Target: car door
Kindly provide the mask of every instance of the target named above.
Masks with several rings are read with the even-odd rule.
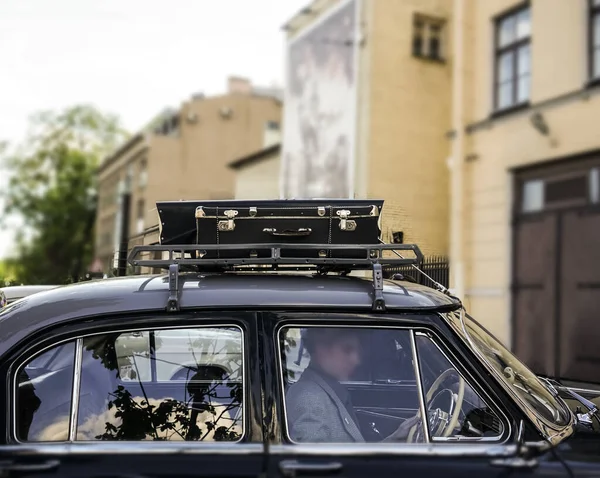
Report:
[[[268,338],[263,351],[265,363],[273,359],[275,366],[265,372],[266,388],[273,387],[272,400],[266,407],[274,410],[266,419],[266,430],[269,443],[269,476],[277,477],[334,475],[339,477],[390,476],[414,476],[418,473],[439,477],[489,476],[561,476],[565,471],[562,464],[546,456],[531,462],[515,459],[515,424],[506,407],[482,385],[482,377],[474,374],[470,367],[463,367],[433,326],[435,316],[399,316],[393,321],[388,315],[385,322],[369,315],[299,314],[269,314],[264,322],[263,337]],[[373,336],[382,332],[398,339],[393,347],[403,352],[395,355],[393,349],[386,352],[388,362],[382,368],[381,350],[373,354]],[[366,367],[377,380],[349,380],[358,369]],[[384,368],[394,374],[386,381],[382,375]],[[336,388],[335,375],[347,393]],[[359,418],[361,414],[376,418],[371,421]],[[425,424],[419,418],[425,415],[430,418]],[[352,363],[349,367],[340,357]],[[360,351],[357,355],[352,344]],[[393,370],[394,363],[400,370]]]
[[[0,471],[18,471],[20,476],[140,476],[170,476],[256,477],[263,473],[265,459],[260,411],[260,375],[258,369],[255,314],[216,312],[162,317],[105,318],[57,331],[41,344],[26,344],[1,365],[10,378],[6,392],[11,412],[7,423],[7,441],[0,448]]]

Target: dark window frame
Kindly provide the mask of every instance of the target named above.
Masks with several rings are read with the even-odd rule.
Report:
[[[373,322],[373,318],[366,315],[361,315],[362,320],[352,323],[339,319],[335,313],[330,313],[328,317],[317,322],[305,320],[310,314],[297,313],[292,316],[287,316],[285,320],[279,321],[273,331],[274,337],[273,341],[276,358],[275,367],[279,389],[279,393],[285,393],[286,353],[282,346],[285,329],[313,327],[318,328],[336,328],[385,329],[404,330],[416,339],[417,335],[426,335],[478,396],[495,412],[503,427],[501,435],[490,440],[472,439],[464,439],[464,443],[475,443],[499,446],[509,444],[515,432],[512,421],[513,416],[501,401],[501,397],[494,391],[489,382],[481,382],[477,373],[473,368],[473,364],[465,363],[466,357],[462,357],[456,348],[456,344],[452,344],[437,328],[431,324],[421,323],[417,315],[408,320],[404,318],[400,321],[394,320],[384,324]],[[289,434],[285,401],[279,404],[282,408],[282,436],[285,445],[296,448],[305,444],[292,441]],[[451,440],[433,438],[428,429],[429,437],[427,445],[432,446],[446,446],[446,443],[458,443]],[[415,379],[422,385],[421,363],[418,349],[416,354],[419,372]],[[363,381],[359,382],[347,382],[346,385],[370,386],[377,385],[372,381]],[[425,400],[426,390],[416,389],[420,400]],[[388,384],[387,387],[398,387],[402,384]],[[411,354],[416,343],[411,341]],[[398,316],[391,316],[392,319],[398,319]],[[416,444],[407,444],[409,448]]]
[[[530,78],[530,89],[531,87],[531,50],[532,38],[531,31],[525,38],[517,39],[505,46],[500,46],[500,27],[503,21],[511,17],[515,17],[524,11],[529,10],[531,26],[531,4],[529,0],[504,12],[493,18],[494,53],[493,80],[493,95],[494,99],[493,104],[494,113],[500,113],[516,109],[520,109],[529,105],[530,101],[530,94],[525,101],[517,101],[519,79],[518,62],[518,51],[523,47],[530,45],[530,65],[528,74]],[[513,75],[510,80],[512,88],[512,100],[511,104],[503,107],[499,106],[500,87],[499,77],[500,71],[499,64],[499,60],[502,55],[509,52],[513,53],[512,65]]]
[[[595,56],[594,54],[596,49],[600,49],[600,38],[599,41],[599,45],[597,48],[594,44],[594,27],[595,19],[600,16],[600,2],[596,5],[594,4],[594,0],[588,0],[588,79],[590,83],[600,83],[600,71],[598,75],[594,75],[595,63]]]
[[[447,21],[443,18],[420,13],[414,13],[412,20],[411,55],[415,58],[422,60],[443,63],[445,62],[444,48],[446,45],[446,31]],[[432,54],[432,40],[438,40],[434,50],[437,54]],[[437,34],[431,33],[437,28]]]
[[[90,327],[79,323],[63,334],[26,346],[11,362],[7,372],[9,386],[6,390],[6,398],[9,410],[7,424],[9,428],[6,443],[24,446],[41,446],[72,443],[68,440],[44,441],[24,441],[19,438],[17,431],[17,387],[19,373],[33,360],[48,351],[66,344],[74,343],[74,351],[83,346],[83,340],[90,337],[141,331],[155,331],[206,328],[239,328],[242,347],[241,379],[243,394],[242,403],[242,434],[238,441],[224,441],[221,446],[230,446],[237,447],[253,444],[251,414],[252,401],[255,401],[251,383],[254,379],[250,365],[251,359],[249,353],[251,332],[244,323],[247,319],[248,313],[239,313],[235,311],[224,311],[216,313],[204,313],[179,317],[195,320],[188,323],[183,322],[176,324],[171,323],[162,316],[160,321],[151,316],[140,315],[128,325],[107,319],[107,323],[97,327]],[[155,441],[133,440],[121,441],[137,448],[141,451],[153,453],[156,446]],[[97,446],[103,441],[90,441],[74,439],[75,443],[92,443]],[[79,405],[78,399],[74,406],[72,397],[70,407]],[[77,368],[77,361],[75,357],[73,365]],[[217,442],[197,442],[211,444]],[[80,362],[79,375],[82,371]],[[72,383],[71,394],[74,389]]]

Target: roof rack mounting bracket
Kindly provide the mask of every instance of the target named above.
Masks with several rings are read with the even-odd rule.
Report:
[[[168,312],[177,312],[180,310],[179,297],[179,263],[169,264],[168,285],[169,283],[169,295],[166,308]]]
[[[385,301],[383,295],[383,271],[381,263],[373,263],[373,278],[374,298],[372,307],[373,311],[379,312],[383,312],[386,310],[386,306]]]

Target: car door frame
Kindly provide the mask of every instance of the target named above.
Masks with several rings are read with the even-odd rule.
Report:
[[[5,373],[4,391],[0,396],[7,412],[2,419],[6,432],[0,444],[0,471],[19,469],[24,477],[29,472],[60,470],[56,476],[77,472],[92,477],[91,470],[99,475],[148,474],[155,476],[197,476],[199,467],[203,466],[214,476],[230,476],[237,470],[243,470],[238,476],[256,476],[264,472],[266,457],[262,426],[263,421],[261,408],[262,386],[259,362],[257,313],[251,311],[202,309],[176,313],[128,314],[98,318],[85,317],[32,335],[0,359],[0,371]],[[20,365],[43,350],[90,335],[138,330],[176,329],[234,324],[242,329],[244,379],[244,434],[241,441],[233,443],[197,442],[105,441],[19,442],[14,432],[15,373]],[[215,456],[239,457],[241,460],[214,460]],[[10,457],[9,461],[2,463],[4,457]],[[83,462],[87,464],[85,468],[79,468]]]
[[[336,473],[341,477],[358,477],[370,473],[379,476],[397,476],[400,464],[413,468],[405,470],[408,474],[427,471],[425,467],[432,465],[431,457],[440,458],[439,463],[433,465],[433,476],[462,476],[466,473],[486,473],[489,477],[510,475],[519,477],[521,473],[536,476],[556,475],[557,471],[564,471],[564,464],[550,460],[548,455],[541,457],[542,467],[509,470],[520,448],[517,442],[517,421],[525,419],[518,409],[501,400],[502,390],[491,385],[483,370],[468,361],[464,348],[449,336],[450,329],[441,326],[442,319],[433,311],[422,313],[408,313],[401,311],[384,316],[357,312],[317,312],[282,311],[265,313],[260,321],[263,356],[263,361],[277,364],[275,368],[263,369],[264,388],[274,390],[266,406],[270,413],[265,415],[265,439],[268,443],[269,467],[269,476],[283,477],[287,476],[320,473]],[[352,326],[347,319],[352,316],[357,325],[364,325],[408,328],[414,332],[418,330],[426,331],[436,337],[436,345],[443,345],[451,362],[479,392],[484,391],[483,397],[492,401],[503,413],[502,422],[509,428],[503,441],[471,441],[462,443],[455,441],[436,441],[420,444],[376,443],[327,444],[304,444],[292,443],[287,436],[283,400],[283,386],[280,379],[281,358],[279,353],[278,334],[282,327],[297,324],[341,325]]]

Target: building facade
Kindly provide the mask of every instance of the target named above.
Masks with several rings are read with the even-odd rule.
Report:
[[[600,237],[600,140],[596,122],[600,114],[600,0],[550,0],[525,2],[518,0],[455,0],[453,20],[453,127],[449,135],[452,149],[452,215],[451,255],[456,292],[464,298],[471,312],[539,373],[579,380],[600,379],[597,369],[600,353],[597,346],[600,332],[594,321],[600,305],[600,255],[598,248]]]
[[[279,199],[279,181],[281,160],[280,155],[281,146],[279,142],[268,146],[259,151],[238,159],[229,165],[235,172],[235,199]]]
[[[449,246],[448,168],[449,144],[443,135],[451,126],[451,108],[450,23],[452,3],[444,0],[315,0],[287,22],[288,62],[283,133],[281,188],[282,196],[381,198],[385,200],[382,228],[385,241],[418,242],[426,254],[447,254]]]
[[[96,224],[96,256],[108,271],[116,266],[116,252],[122,250],[121,266],[125,250],[133,245],[158,242],[158,219],[155,203],[161,200],[200,199],[228,199],[234,197],[235,177],[229,162],[263,148],[266,143],[273,142],[281,120],[281,97],[277,91],[253,87],[247,79],[231,77],[227,93],[215,97],[194,96],[177,110],[164,112],[144,130],[133,137],[99,167],[98,213]]]

